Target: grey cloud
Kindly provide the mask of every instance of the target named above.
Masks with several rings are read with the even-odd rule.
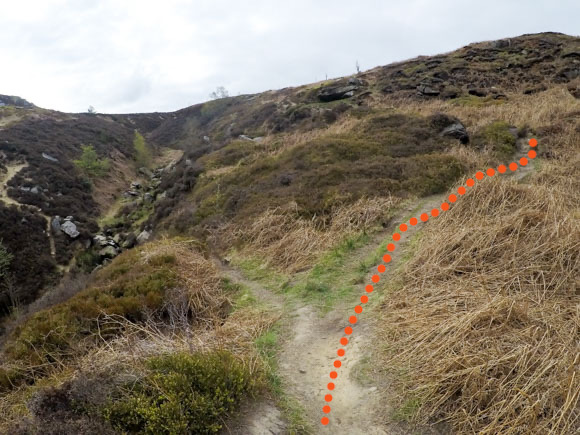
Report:
[[[103,112],[126,112],[175,110],[207,99],[209,92],[223,84],[232,94],[256,92],[290,86],[353,73],[357,59],[363,69],[413,57],[449,51],[472,42],[550,30],[573,34],[578,31],[576,18],[580,15],[580,4],[575,0],[555,2],[546,0],[469,2],[458,0],[358,1],[334,0],[278,2],[260,0],[252,2],[167,0],[163,2],[102,0],[97,2],[87,0],[27,1],[22,0],[0,16],[0,53],[4,67],[0,69],[0,93],[20,95],[42,106],[67,111],[84,111],[90,103]]]

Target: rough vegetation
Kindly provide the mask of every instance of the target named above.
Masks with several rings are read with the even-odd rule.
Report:
[[[306,431],[278,375],[276,330],[270,329],[286,307],[278,298],[323,310],[341,298],[348,299],[380,256],[371,244],[394,224],[391,218],[408,213],[427,196],[445,193],[472,172],[512,160],[523,140],[533,134],[540,144],[532,172],[521,180],[497,177],[477,184],[452,209],[426,225],[388,287],[382,305],[364,311],[378,320],[377,352],[382,361],[376,375],[396,388],[395,412],[382,417],[427,425],[443,420],[457,433],[573,433],[579,429],[578,284],[580,238],[577,176],[580,134],[579,38],[549,33],[470,45],[448,54],[413,59],[344,78],[254,95],[220,98],[171,113],[118,115],[66,114],[40,109],[16,97],[0,96],[0,315],[3,319],[0,341],[0,431],[15,433],[216,433],[249,397],[273,394],[290,428]],[[235,266],[281,294],[257,294],[261,287],[230,282]],[[167,147],[184,152],[161,163],[160,154]],[[360,259],[349,256],[359,249],[367,251]]]

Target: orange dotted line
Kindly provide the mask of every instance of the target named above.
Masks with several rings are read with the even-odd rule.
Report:
[[[488,168],[485,173],[478,171],[475,175],[476,180],[481,180],[486,176],[491,177],[495,175],[497,170],[492,168]],[[447,211],[450,207],[450,203],[455,203],[458,199],[457,195],[451,193],[448,198],[449,203],[444,201],[441,205],[441,211]],[[504,174],[509,167],[512,172],[518,170],[518,163],[512,162],[507,167],[504,165],[499,165],[497,169],[500,174]],[[342,347],[337,350],[337,357],[345,357],[345,348],[349,341],[347,337],[341,337],[340,342]],[[353,310],[357,315],[363,312],[363,305],[367,303],[369,299],[367,295],[360,296],[361,305],[356,305]],[[358,319],[356,315],[351,315],[348,320],[351,325],[357,324]],[[395,243],[389,242],[386,247],[387,251],[392,252],[396,249]],[[536,151],[532,149],[527,153],[528,159],[534,159],[537,155]],[[526,166],[529,162],[525,156],[519,159],[519,166]],[[345,336],[350,336],[353,332],[352,326],[347,326],[344,330]],[[437,217],[440,213],[439,209],[435,208],[430,211],[430,217]],[[381,264],[377,266],[377,273],[383,273],[387,270],[384,264]],[[427,213],[422,213],[419,218],[423,222],[427,222],[430,218]],[[373,274],[370,281],[377,284],[380,280],[379,274]],[[337,358],[333,363],[334,369],[339,369],[343,363]],[[398,242],[401,238],[401,234],[397,232],[392,235],[393,242]],[[406,223],[402,223],[399,227],[400,232],[406,232],[409,228]],[[329,414],[331,410],[331,406],[327,404],[322,407],[323,413]],[[330,403],[333,398],[332,393],[327,393],[324,398],[325,402]],[[465,187],[461,186],[457,190],[458,195],[464,195],[467,191]],[[466,182],[467,187],[474,187],[475,181],[470,177]],[[334,370],[330,372],[330,379],[335,380],[338,376],[338,372]],[[414,226],[418,224],[418,219],[414,217],[409,220],[409,225]],[[389,254],[385,254],[382,258],[385,263],[389,263],[392,259]],[[529,145],[533,148],[537,146],[537,140],[533,138],[529,140]],[[366,292],[370,294],[374,291],[373,285],[369,284],[365,288]],[[327,384],[327,390],[334,391],[335,387],[334,381]],[[326,415],[321,420],[322,425],[328,425],[330,420]]]

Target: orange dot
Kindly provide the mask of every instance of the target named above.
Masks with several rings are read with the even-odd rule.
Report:
[[[507,169],[505,165],[500,165],[498,168],[498,172],[502,174],[506,172]]]
[[[536,139],[534,138],[533,138],[529,140],[529,145],[532,147],[536,147],[538,143]]]
[[[337,373],[336,371],[332,371],[331,373],[330,371],[330,378],[335,379],[337,378]]]
[[[422,213],[420,217],[421,221],[426,222],[428,219],[428,215],[426,213]]]
[[[370,293],[374,290],[373,286],[369,284],[368,286],[367,284],[365,288],[366,292]]]
[[[432,208],[431,214],[433,217],[437,217],[439,214],[439,210],[435,208],[433,210]]]
[[[326,425],[324,426],[328,425],[329,421],[330,420],[326,417],[323,417],[321,420],[322,425]]]
[[[340,368],[341,366],[341,362],[339,360],[335,360],[337,361],[334,361],[333,365],[335,366],[333,367]]]
[[[346,337],[342,337],[340,340],[340,343],[344,346],[346,346],[348,343],[348,339]]]
[[[488,168],[486,172],[486,174],[490,177],[494,176],[495,174],[495,170],[492,168]]]
[[[357,314],[363,313],[362,312],[363,310],[361,306],[359,305],[357,305],[354,310]]]
[[[353,331],[351,327],[349,326],[345,328],[345,334],[348,335],[352,334]]]
[[[466,183],[468,187],[472,187],[474,184],[475,183],[473,179],[471,178],[469,178],[466,182]]]
[[[476,177],[478,180],[482,180],[484,177],[484,176],[483,172],[479,171],[476,173]]]
[[[449,206],[450,207],[448,203],[442,203],[441,208],[444,212],[445,211],[449,210]]]
[[[368,297],[366,295],[362,295],[364,296],[361,296],[360,300],[362,301],[360,302],[364,304],[368,302]]]
[[[401,237],[402,236],[398,233],[394,233],[392,237],[394,241],[399,241]]]
[[[357,321],[357,317],[355,316],[351,316],[349,317],[349,321],[351,324],[355,324]]]
[[[326,396],[325,394],[325,401],[327,402],[331,402],[332,400],[332,396],[331,394],[327,394]]]
[[[378,283],[380,281],[380,277],[377,275],[373,275],[372,278],[371,278],[374,283]]]
[[[527,154],[530,159],[534,159],[537,155],[536,151],[532,150],[530,150]]]
[[[509,169],[512,171],[516,171],[518,167],[516,163],[513,162],[509,164]]]
[[[392,259],[390,255],[389,254],[385,254],[383,257],[383,261],[386,263],[389,263]]]
[[[408,231],[407,230],[408,228],[406,224],[402,223],[404,224],[399,225],[401,226],[399,227],[402,232]]]
[[[458,192],[460,195],[464,195],[466,192],[466,191],[465,187],[462,186],[458,188]]]
[[[395,249],[395,245],[393,243],[389,243],[387,246],[387,250],[390,252],[394,251]]]
[[[332,382],[328,383],[327,386],[328,390],[332,390],[330,391],[334,390],[335,386],[336,385]]]
[[[415,226],[418,222],[418,220],[417,219],[413,217],[414,218],[409,219],[411,220],[409,221],[412,226]]]
[[[522,157],[519,161],[520,165],[525,166],[528,164],[528,160],[524,157]]]
[[[377,269],[379,273],[384,273],[386,269],[384,265],[383,266],[382,264],[378,266]]]
[[[323,412],[328,414],[329,412],[330,414],[331,408],[327,405],[323,407]]]
[[[449,201],[452,203],[456,202],[457,198],[457,196],[453,194],[452,193],[449,197]]]
[[[345,355],[345,353],[344,349],[338,349],[337,351],[337,355],[341,357]]]

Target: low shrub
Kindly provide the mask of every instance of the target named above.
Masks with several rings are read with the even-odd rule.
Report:
[[[257,383],[245,366],[227,351],[217,351],[212,353],[202,354],[177,353],[150,358],[146,363],[147,374],[136,382],[132,382],[114,392],[109,403],[102,409],[103,416],[113,427],[122,432],[155,434],[216,433],[222,428],[223,417],[234,410],[243,398],[255,390]]]

